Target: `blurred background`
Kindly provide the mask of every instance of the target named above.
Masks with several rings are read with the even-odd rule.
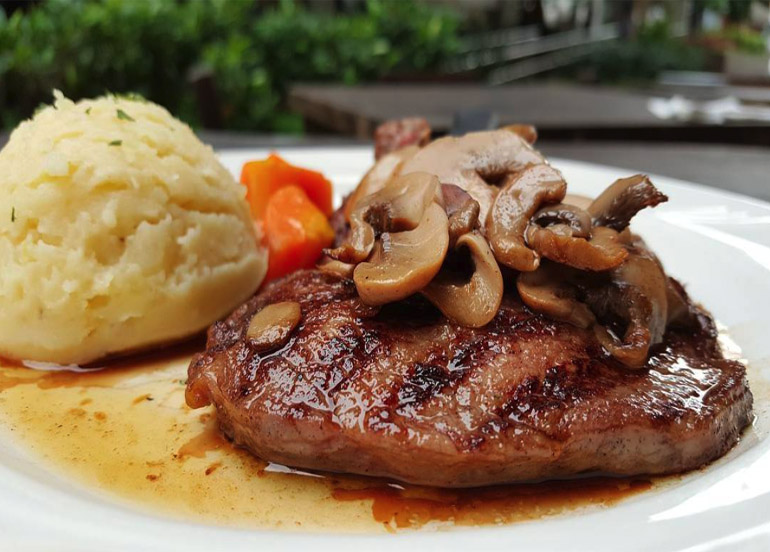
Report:
[[[724,164],[728,159],[754,182],[750,192],[770,199],[770,176],[770,1],[734,0],[71,0],[0,1],[0,124],[6,132],[50,99],[54,87],[74,99],[106,93],[137,94],[161,104],[194,127],[216,147],[340,143],[368,140],[377,125],[387,119],[418,115],[426,117],[436,135],[515,122],[536,124],[546,153],[632,166],[657,173],[670,157],[669,175],[724,182],[730,176]]]

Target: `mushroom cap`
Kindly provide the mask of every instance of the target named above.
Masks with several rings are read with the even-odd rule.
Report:
[[[524,139],[516,133],[506,130],[496,130],[471,133],[458,137],[449,136],[431,142],[402,164],[399,170],[402,175],[420,171],[435,174],[441,183],[450,183],[459,186],[472,196],[480,205],[480,221],[485,221],[497,190],[496,183],[506,176],[520,171],[532,164],[547,164],[545,158]]]
[[[419,146],[409,146],[387,154],[380,158],[365,175],[354,191],[346,200],[343,208],[346,220],[350,221],[350,217],[359,200],[380,190],[395,176],[399,174],[399,170],[404,161],[410,158],[419,150]]]
[[[374,246],[376,235],[383,232],[395,232],[414,229],[419,223],[427,206],[440,196],[438,180],[433,175],[426,173],[413,173],[392,179],[383,187],[377,191],[359,199],[350,215],[350,231],[345,242],[337,248],[327,251],[327,255],[337,260],[348,263],[361,262],[369,256]]]
[[[483,236],[476,231],[459,236],[455,249],[468,248],[475,268],[470,279],[463,280],[456,275],[444,270],[423,289],[422,294],[448,318],[466,327],[482,327],[491,321],[497,313],[503,298],[504,286],[502,275],[492,252]]]
[[[300,304],[292,301],[271,304],[264,307],[254,315],[249,324],[246,334],[252,347],[259,352],[263,352],[275,349],[285,344],[302,317]]]
[[[433,279],[440,269],[448,249],[448,220],[444,209],[435,202],[428,206],[419,224],[414,230],[382,234],[368,260],[357,265],[353,273],[353,278],[362,301],[369,305],[379,305],[403,299],[421,290]]]
[[[610,228],[602,227],[595,227],[590,239],[572,236],[571,227],[564,225],[558,225],[554,227],[542,228],[533,224],[527,231],[527,242],[539,255],[568,266],[584,270],[599,271],[608,270],[620,266],[629,254],[619,240],[618,233]]]
[[[552,262],[545,262],[539,266],[537,270],[530,272],[522,272],[517,279],[517,286],[521,299],[529,308],[561,321],[567,322],[584,329],[590,328],[596,321],[595,317],[587,305],[577,299],[575,290],[565,273],[570,269],[565,269]]]
[[[559,171],[548,165],[534,165],[508,178],[495,199],[486,222],[486,236],[497,260],[508,267],[521,271],[533,271],[539,266],[540,256],[525,243],[525,233],[531,217],[543,204],[558,203],[564,197],[566,190],[566,183]]]
[[[603,191],[591,204],[588,208],[589,214],[593,217],[595,225],[608,227],[621,232],[627,227],[631,220],[638,212],[646,207],[653,207],[668,200],[667,196],[661,192],[654,186],[646,175],[638,174],[633,176],[616,180],[613,184]]]

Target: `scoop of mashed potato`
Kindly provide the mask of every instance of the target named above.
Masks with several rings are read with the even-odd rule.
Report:
[[[266,271],[266,252],[261,248],[245,197],[245,190],[217,160],[211,148],[201,143],[190,129],[156,104],[111,96],[74,103],[57,92],[55,102],[18,127],[0,154],[0,356],[62,364],[82,363],[183,338],[197,332],[229,312],[257,289]]]

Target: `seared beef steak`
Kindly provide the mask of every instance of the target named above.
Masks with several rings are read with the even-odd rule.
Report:
[[[362,304],[352,281],[320,271],[302,271],[272,284],[209,331],[206,351],[196,356],[190,366],[186,400],[193,408],[214,402],[222,430],[236,442],[264,459],[297,467],[389,477],[418,484],[460,487],[565,476],[590,471],[618,474],[662,474],[697,468],[723,454],[735,444],[751,417],[752,399],[743,365],[722,357],[711,318],[700,312],[700,329],[680,333],[670,328],[643,370],[631,371],[610,358],[589,331],[536,314],[522,305],[515,293],[508,292],[494,320],[480,330],[452,324],[421,299],[411,299],[384,307],[379,312]],[[301,304],[302,319],[285,346],[271,353],[258,353],[245,334],[253,315],[266,305],[292,300]]]

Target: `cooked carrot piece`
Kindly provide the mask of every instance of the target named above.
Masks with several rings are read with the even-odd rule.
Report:
[[[284,187],[292,185],[300,187],[315,206],[327,217],[332,213],[332,184],[321,173],[291,165],[275,154],[271,154],[267,159],[244,163],[241,174],[241,182],[248,187],[247,198],[251,207],[253,217],[257,220],[261,220],[264,216],[266,206],[271,196]]]
[[[313,267],[321,255],[323,249],[330,246],[334,238],[334,232],[325,215],[310,199],[304,189],[295,185],[289,185],[276,190],[267,201],[264,212],[264,226],[265,238],[269,252],[269,258],[266,282],[300,269]]]

